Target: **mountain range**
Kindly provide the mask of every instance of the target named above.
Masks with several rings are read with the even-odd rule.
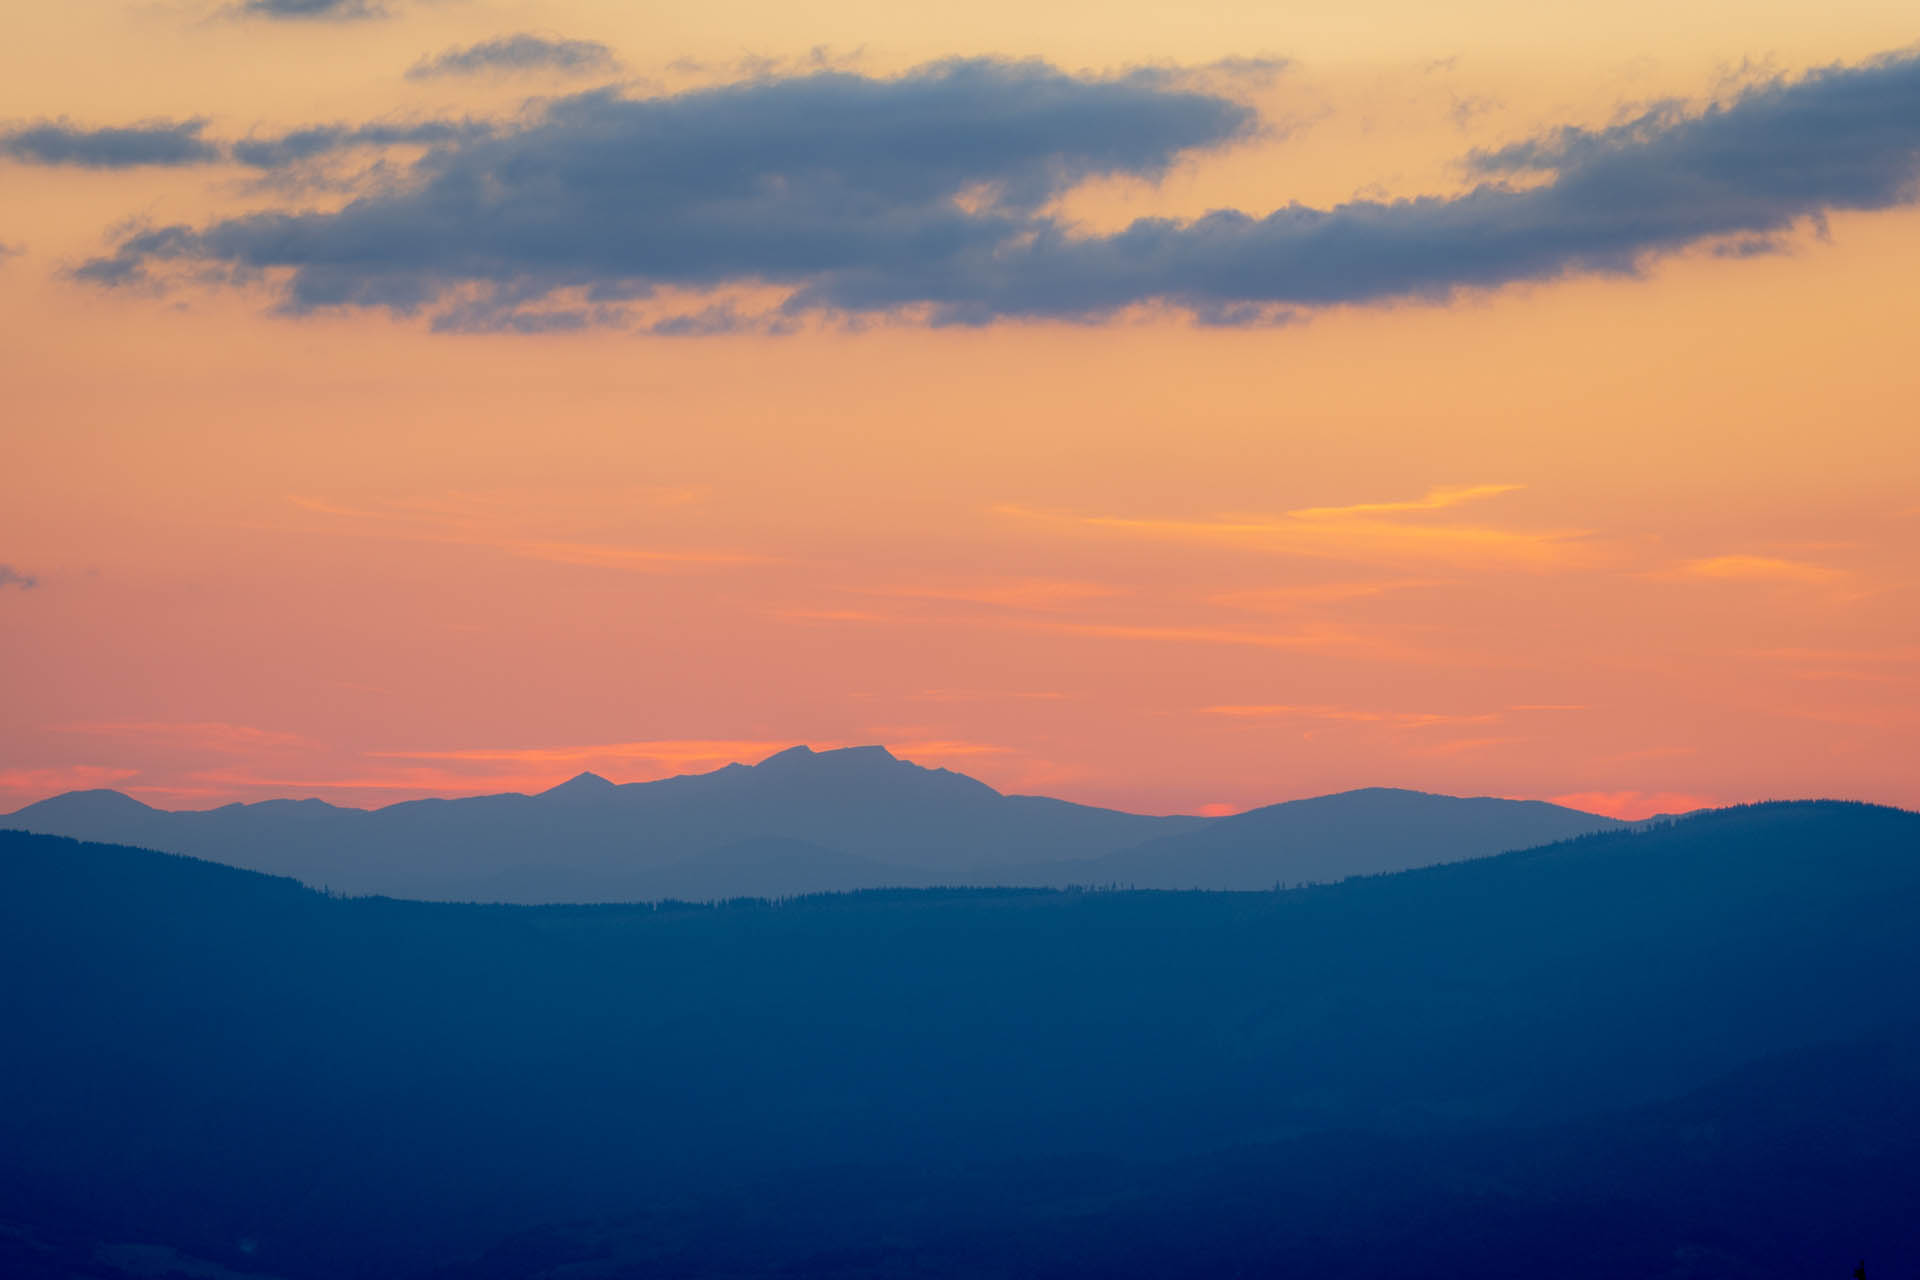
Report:
[[[274,800],[195,811],[166,811],[111,790],[70,791],[0,818],[0,827],[150,848],[294,878],[335,892],[435,900],[539,903],[764,897],[881,887],[1122,885],[1167,889],[1260,890],[1484,856],[1623,826],[1613,819],[1537,801],[1449,797],[1385,787],[1269,805],[1230,817],[1146,816],[1037,796],[1007,795],[963,774],[902,761],[878,745],[823,751],[797,746],[750,765],[621,786],[588,772],[543,793],[410,801],[366,811],[313,799]]]

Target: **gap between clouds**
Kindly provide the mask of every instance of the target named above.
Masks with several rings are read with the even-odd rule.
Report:
[[[520,121],[434,142],[393,180],[330,210],[285,209],[136,231],[77,273],[100,284],[125,284],[172,272],[271,283],[283,311],[356,308],[426,316],[441,330],[544,331],[613,324],[670,333],[784,329],[810,317],[972,325],[1012,319],[1099,321],[1140,305],[1176,308],[1202,323],[1269,324],[1318,307],[1422,299],[1584,272],[1635,273],[1651,258],[1699,246],[1770,252],[1798,224],[1914,202],[1920,166],[1920,55],[1910,51],[1765,81],[1701,107],[1666,105],[1612,129],[1566,130],[1468,157],[1480,184],[1459,195],[1213,212],[1192,221],[1145,217],[1112,234],[1084,234],[1048,212],[1056,198],[1094,176],[1158,179],[1173,165],[1259,134],[1252,109],[1175,71],[1077,75],[1034,60],[952,59],[886,78],[830,69],[635,99],[610,88],[551,100]],[[630,306],[665,289],[717,295],[707,306],[649,317]],[[773,301],[741,310],[724,290],[771,291]],[[206,144],[191,132],[151,140],[179,151]]]
[[[295,508],[336,521],[330,532],[415,542],[485,548],[520,558],[576,566],[646,572],[760,566],[784,562],[782,557],[726,549],[608,542],[524,532],[524,523],[510,511],[487,511],[483,505],[418,501],[377,509],[356,508],[299,496],[288,499]],[[703,491],[681,489],[649,490],[656,506],[677,507],[698,499]]]

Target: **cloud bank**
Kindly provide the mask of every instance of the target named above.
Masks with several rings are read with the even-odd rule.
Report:
[[[37,578],[19,571],[9,564],[0,564],[0,588],[13,586],[27,591],[37,586]]]
[[[478,43],[462,49],[450,49],[430,59],[423,59],[407,71],[407,79],[421,79],[503,72],[556,71],[572,74],[588,74],[614,70],[619,65],[610,47],[598,42],[572,39],[554,39],[523,33]]]
[[[1908,53],[1767,82],[1699,110],[1669,104],[1610,130],[1567,130],[1469,158],[1480,183],[1462,195],[1282,208],[1262,216],[1229,208],[1188,221],[1144,218],[1113,234],[1083,234],[1048,210],[1053,199],[1095,175],[1159,176],[1179,160],[1252,136],[1259,124],[1247,106],[1166,73],[1081,77],[1038,62],[955,59],[886,79],[830,70],[637,100],[608,89],[557,99],[521,125],[435,144],[401,181],[326,212],[280,211],[136,232],[80,274],[106,282],[138,281],[163,262],[277,283],[285,310],[361,307],[433,316],[439,328],[548,330],[624,320],[621,304],[665,287],[699,291],[746,285],[778,292],[773,309],[742,315],[726,301],[658,323],[665,332],[781,326],[811,314],[977,324],[1012,318],[1096,320],[1140,304],[1172,306],[1212,324],[1275,321],[1296,309],[1425,298],[1585,272],[1635,272],[1651,257],[1699,245],[1761,250],[1798,223],[1836,211],[1884,209],[1914,201],[1920,168],[1920,55]]]

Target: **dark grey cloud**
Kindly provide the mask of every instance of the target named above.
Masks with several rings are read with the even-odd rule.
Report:
[[[1093,320],[1141,302],[1177,306],[1208,324],[1276,323],[1305,308],[1447,295],[1577,272],[1634,272],[1652,256],[1702,245],[1735,256],[1764,251],[1795,226],[1836,211],[1882,209],[1914,201],[1920,168],[1920,55],[1902,54],[1751,86],[1703,110],[1664,103],[1605,130],[1565,130],[1468,158],[1480,184],[1459,196],[1288,206],[1262,216],[1226,209],[1193,220],[1143,219],[1113,234],[1085,234],[1049,215],[1051,199],[1095,174],[1157,175],[1184,156],[1248,136],[1258,125],[1247,107],[1163,71],[1093,79],[1034,63],[954,60],[888,80],[831,70],[635,101],[608,90],[561,99],[515,129],[431,147],[407,178],[327,212],[267,212],[191,227],[143,229],[82,273],[104,281],[140,280],[155,262],[278,281],[288,310],[364,306],[435,314],[441,327],[471,330],[621,322],[622,303],[664,286],[774,285],[788,295],[775,317],[735,317],[723,307],[654,323],[659,331],[705,332],[820,313],[973,324],[1015,316]]]
[[[0,151],[23,163],[99,168],[191,165],[219,159],[220,147],[203,137],[205,120],[147,121],[132,125],[100,128],[85,128],[63,119],[38,121],[0,131]]]
[[[0,563],[0,589],[11,586],[26,590],[33,589],[37,584],[37,578],[17,571],[12,565]]]
[[[549,38],[523,32],[447,51],[431,58],[424,58],[405,73],[411,79],[504,72],[556,71],[574,74],[588,74],[615,70],[619,64],[611,49],[602,43],[586,40]]]
[[[89,279],[126,282],[155,260],[192,259],[249,273],[289,267],[288,307],[377,306],[408,313],[476,288],[505,317],[561,289],[580,289],[593,304],[630,298],[658,285],[704,287],[746,279],[799,287],[859,263],[908,272],[970,252],[989,252],[1037,225],[1037,209],[1089,176],[1119,173],[1157,175],[1186,152],[1244,136],[1258,123],[1249,107],[1217,95],[1165,86],[1154,77],[1076,77],[1037,62],[946,61],[888,80],[831,70],[636,100],[607,89],[556,100],[522,128],[431,149],[414,167],[410,183],[354,199],[336,212],[264,212],[205,226],[148,229],[126,238],[116,255],[82,268]],[[476,327],[481,313],[467,305],[460,328]]]
[[[369,0],[243,0],[236,8],[241,15],[273,19],[339,21],[384,17],[387,12],[384,6]]]

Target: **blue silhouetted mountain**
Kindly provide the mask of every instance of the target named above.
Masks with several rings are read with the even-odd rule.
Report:
[[[1033,796],[1006,795],[955,771],[919,767],[875,746],[814,753],[803,745],[753,765],[624,786],[587,773],[541,794],[407,802],[369,811],[306,800],[236,804],[205,811],[163,812],[111,791],[74,792],[27,807],[0,822],[20,829],[189,854],[350,893],[471,901],[598,902],[755,896],[873,887],[1108,884],[1223,889],[1326,880],[1497,853],[1620,825],[1611,819],[1535,802],[1470,800],[1378,789],[1270,807],[1232,818],[1150,817]]]
[[[1550,843],[1626,824],[1546,802],[1442,796],[1402,789],[1369,788],[1258,808],[1091,861],[1072,869],[1087,884],[1127,883],[1140,888],[1232,890],[1270,889],[1277,883],[1322,882],[1460,860]]]
[[[338,1276],[894,1275],[924,1255],[927,1274],[1198,1274],[1275,1271],[1296,1244],[1319,1271],[1361,1275],[1780,1275],[1830,1251],[1914,1268],[1912,1052],[1920,1005],[1920,814],[1811,801],[1740,808],[1515,853],[1287,892],[1224,894],[978,890],[885,891],[709,906],[514,907],[330,898],[285,880],[175,856],[19,833],[0,834],[0,1098],[0,1223],[22,1224],[13,1239],[149,1243],[233,1269],[313,1280]],[[831,1232],[810,1234],[806,1196],[818,1195]],[[1026,1194],[1044,1169],[1072,1169],[1051,1192]],[[656,1233],[607,1226],[637,1212]]]

